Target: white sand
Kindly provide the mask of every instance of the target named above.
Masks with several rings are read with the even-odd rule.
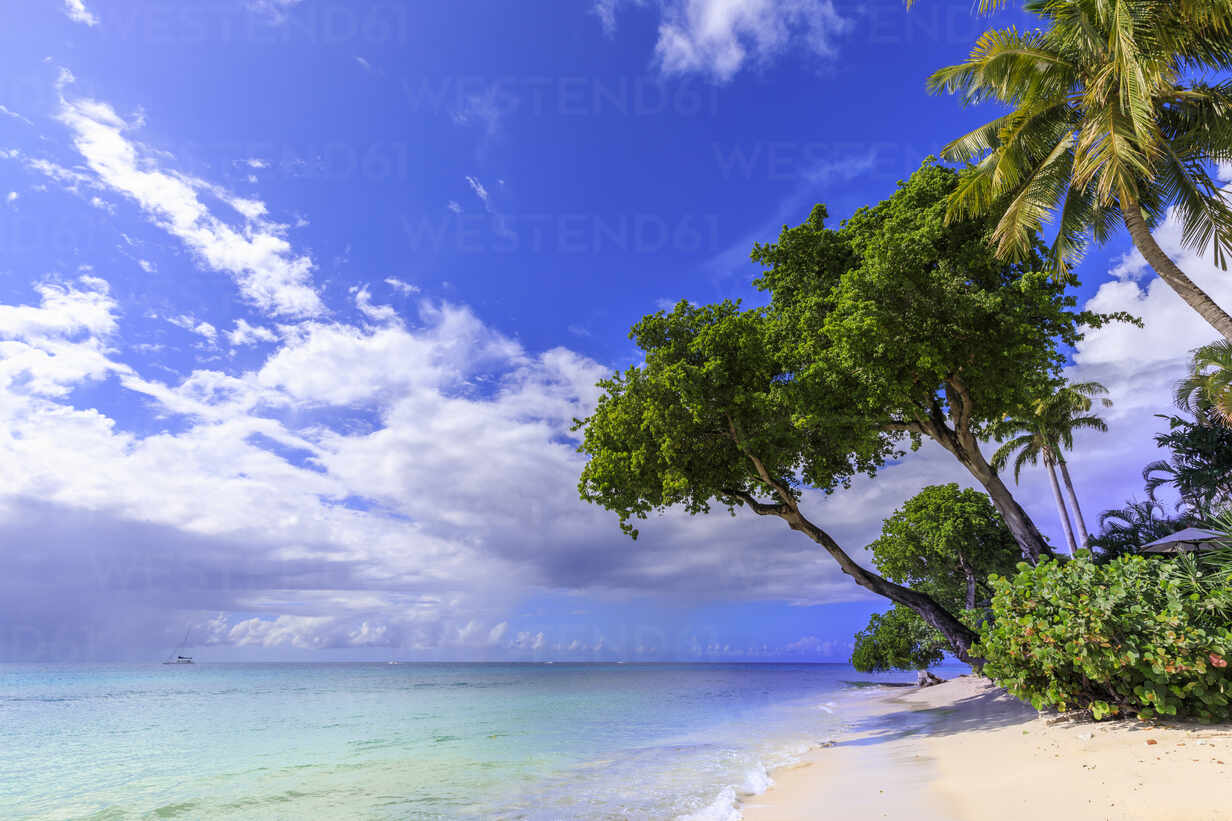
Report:
[[[771,773],[776,783],[767,793],[748,799],[742,808],[746,821],[905,819],[912,821],[1071,821],[1129,819],[1148,821],[1224,821],[1232,818],[1232,726],[1171,725],[1157,726],[1135,721],[1045,724],[1033,710],[980,678],[966,676],[926,690],[895,691],[872,702],[868,715],[856,719],[834,747],[814,749],[801,764]]]

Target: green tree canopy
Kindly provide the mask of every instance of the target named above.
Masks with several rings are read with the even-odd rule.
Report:
[[[1028,264],[996,261],[985,240],[988,227],[979,221],[945,224],[946,198],[956,184],[956,174],[929,161],[885,202],[859,211],[838,230],[824,227],[825,208],[818,206],[804,225],[784,229],[777,244],[754,247],[753,257],[767,268],[757,284],[772,296],[766,310],[745,311],[731,301],[699,308],[682,303],[671,312],[647,316],[632,329],[646,362],[600,383],[602,394],[593,415],[577,424],[585,430],[580,450],[590,457],[579,484],[581,497],[619,513],[622,526],[634,536],[636,520],[677,504],[693,514],[708,512],[712,504],[778,517],[823,547],[857,583],[915,611],[963,656],[972,632],[930,597],[863,568],[801,510],[802,491],[809,487],[833,493],[859,473],[870,474],[928,435],[957,457],[987,489],[1025,555],[1033,559],[1051,550],[980,451],[979,441],[998,419],[1027,407],[1057,383],[1063,359],[1057,346],[1077,341],[1082,324],[1099,324],[1107,318],[1075,311],[1061,284]]]
[[[893,437],[851,413],[844,394],[817,397],[807,408],[816,423],[803,428],[796,421],[801,411],[793,377],[776,358],[766,332],[771,328],[760,311],[743,311],[733,302],[696,308],[682,301],[670,314],[652,314],[634,326],[632,337],[645,354],[645,363],[599,383],[603,391],[593,415],[577,424],[585,429],[580,450],[589,457],[578,484],[581,497],[618,513],[623,528],[636,538],[635,522],[655,511],[679,505],[692,514],[705,513],[716,503],[733,511],[746,506],[759,515],[777,517],[821,546],[857,584],[910,608],[944,636],[961,659],[975,634],[927,595],[889,581],[857,564],[825,530],[807,518],[799,505],[806,485],[829,492],[846,485],[857,472],[873,473],[894,451]]]
[[[986,579],[992,574],[1012,574],[1020,557],[1015,540],[986,494],[951,484],[927,486],[884,521],[880,536],[870,546],[875,567],[888,579],[927,593],[953,612],[974,608],[992,595]]]
[[[927,486],[884,521],[880,537],[869,546],[876,569],[888,579],[926,593],[950,611],[960,615],[973,630],[979,620],[977,607],[986,606],[993,592],[987,581],[990,575],[1014,574],[1019,558],[1018,546],[986,494],[952,484]],[[873,614],[866,629],[856,634],[851,664],[863,672],[897,669],[923,669],[942,660],[945,647],[944,638],[910,611],[897,607],[884,614]]]
[[[923,670],[944,660],[946,644],[938,632],[930,627],[911,610],[896,606],[885,613],[872,615],[867,627],[855,635],[851,663],[859,672],[881,672],[893,670]]]
[[[860,210],[838,228],[827,228],[825,206],[817,206],[804,224],[783,230],[777,243],[755,246],[752,257],[766,268],[756,285],[770,294],[770,340],[792,379],[798,425],[804,430],[823,431],[832,420],[832,397],[840,393],[848,413],[889,435],[932,438],[957,458],[987,490],[1028,559],[1051,550],[984,456],[978,443],[1005,416],[1022,415],[1060,384],[1061,346],[1077,342],[1084,324],[1096,326],[1114,317],[1076,312],[1062,285],[1045,273],[1037,242],[1020,262],[999,261],[988,247],[989,223],[973,218],[946,223],[947,200],[958,184],[958,174],[929,160],[886,201]]]

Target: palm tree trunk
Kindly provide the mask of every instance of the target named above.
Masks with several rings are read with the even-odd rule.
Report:
[[[1053,460],[1049,457],[1045,457],[1045,465],[1050,479],[1062,526],[1069,548],[1071,557],[1075,554],[1077,550],[1069,516],[1063,500]]]
[[[1123,219],[1135,246],[1155,271],[1181,298],[1226,339],[1232,341],[1232,317],[1219,306],[1172,261],[1154,239],[1135,202],[1122,202]]]
[[[1067,462],[1063,460],[1059,464],[1062,478],[1074,513],[1074,517],[1079,533],[1079,540],[1083,549],[1090,549],[1090,539],[1067,466]]]

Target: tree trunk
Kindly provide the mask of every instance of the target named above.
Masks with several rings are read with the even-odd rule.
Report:
[[[1019,545],[1025,559],[1033,563],[1037,563],[1042,555],[1052,555],[1052,550],[1025,511],[1018,503],[992,467],[977,453],[975,458],[960,456],[960,461],[981,484],[1000,513],[1007,527]]]
[[[960,566],[964,574],[966,582],[966,609],[971,610],[975,609],[976,583],[975,575],[972,570],[965,560],[961,553],[959,553],[959,560]]]
[[[983,486],[1021,549],[1024,559],[1036,564],[1041,556],[1052,555],[1052,550],[1023,508],[1018,504],[995,470],[984,458],[979,442],[971,428],[971,422],[976,412],[975,401],[960,378],[955,376],[946,380],[944,387],[947,410],[942,408],[936,397],[931,398],[927,406],[921,406],[907,430],[914,430],[930,437],[953,455]]]
[[[1172,261],[1154,239],[1136,203],[1123,201],[1122,208],[1124,222],[1136,247],[1158,275],[1195,311],[1227,340],[1232,341],[1232,317],[1221,308]]]
[[[1090,539],[1068,469],[1066,461],[1062,460],[1059,464],[1062,478],[1074,513],[1074,517],[1079,533],[1079,540],[1083,549],[1090,549]]]
[[[733,439],[753,464],[761,480],[775,491],[780,504],[765,504],[754,499],[749,492],[734,490],[733,495],[745,500],[759,516],[777,516],[787,522],[790,528],[803,533],[826,550],[846,574],[862,587],[912,610],[928,624],[940,632],[949,644],[955,656],[978,671],[982,669],[984,660],[970,654],[970,648],[979,636],[930,596],[895,583],[861,566],[850,557],[828,533],[810,521],[800,512],[798,502],[787,485],[771,476],[762,461],[742,444],[736,424],[729,417],[728,421]]]
[[[852,577],[857,584],[896,603],[909,608],[942,634],[956,657],[976,669],[982,668],[983,660],[970,655],[970,648],[977,638],[976,634],[928,595],[894,583],[856,563],[837,543],[830,535],[805,517],[792,504],[792,510],[779,514],[792,529],[801,532],[820,545],[835,559],[844,573]]]
[[[1075,555],[1077,550],[1069,516],[1062,497],[1058,481],[1054,462],[1051,457],[1045,456],[1044,463],[1049,476],[1062,527],[1070,552],[1071,556]]]

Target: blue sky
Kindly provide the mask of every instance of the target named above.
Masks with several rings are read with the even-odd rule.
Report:
[[[311,0],[211,0],[203,3],[46,0],[11,10],[0,50],[0,470],[4,479],[0,507],[0,658],[147,658],[190,630],[202,658],[454,658],[845,659],[851,634],[881,603],[864,596],[811,547],[769,521],[671,515],[650,522],[636,544],[620,535],[613,516],[577,502],[571,419],[591,407],[594,380],[635,360],[626,329],[640,316],[677,300],[756,299],[748,250],[824,201],[836,219],[881,198],[947,140],[993,115],[923,92],[929,71],[961,59],[984,26],[967,0],[922,2],[908,14],[897,0],[575,0],[529,4]],[[1072,466],[1089,516],[1134,494],[1182,355],[1207,335],[1118,238],[1085,262],[1078,296],[1101,310],[1130,309],[1149,324],[1094,333],[1075,353],[1074,376],[1104,380],[1116,401],[1109,435],[1084,440]],[[840,498],[810,500],[817,515],[852,550],[870,541],[884,516],[927,482],[967,480],[943,455],[927,448]],[[1025,476],[1020,496],[1046,532],[1058,530],[1042,476]],[[1226,277],[1178,250],[1193,277],[1226,300]],[[1180,243],[1170,222],[1158,235],[1174,251]]]

